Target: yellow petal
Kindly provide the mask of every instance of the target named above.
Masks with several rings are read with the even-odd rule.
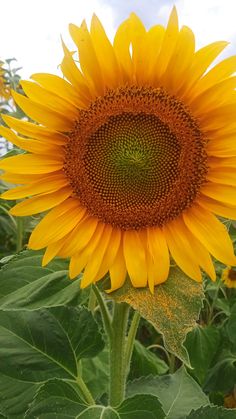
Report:
[[[103,76],[104,83],[109,87],[116,87],[120,85],[120,71],[119,67],[113,47],[110,42],[101,23],[95,14],[93,15],[91,23],[91,38],[97,59]]]
[[[117,289],[123,286],[124,283],[127,275],[126,265],[123,252],[123,244],[121,240],[121,242],[118,251],[112,265],[109,270],[110,276],[111,285],[111,289],[106,291],[108,292],[112,292]]]
[[[230,103],[222,105],[220,107],[211,111],[210,111],[206,114],[204,114],[199,117],[202,129],[205,131],[221,129],[223,127],[225,127],[235,123],[235,121],[236,103]]]
[[[236,72],[236,56],[232,56],[223,60],[216,65],[211,69],[199,80],[197,84],[194,88],[191,93],[192,98],[196,97],[206,90],[210,88],[221,81],[229,77],[234,73]]]
[[[53,92],[48,91],[34,82],[22,80],[21,83],[23,89],[28,98],[41,105],[46,105],[49,109],[61,114],[70,115],[70,117],[75,119],[78,115],[78,109],[73,105]]]
[[[227,168],[232,168],[232,173],[233,171],[233,170],[236,166],[236,157],[223,158],[211,157],[208,160],[208,164],[210,168],[216,169]]]
[[[97,281],[104,277],[104,276],[112,265],[113,263],[119,248],[121,239],[121,232],[119,229],[113,228],[112,231],[107,248],[104,255],[100,268],[95,278],[95,281]]]
[[[162,77],[163,85],[167,87],[172,92],[178,92],[183,82],[188,76],[189,67],[192,63],[193,58],[195,49],[195,38],[193,32],[187,26],[183,26],[179,32],[176,45],[166,70]]]
[[[90,258],[86,266],[84,271],[83,276],[81,283],[81,287],[83,288],[94,282],[97,275],[101,267],[103,259],[109,243],[112,232],[112,226],[108,225],[105,225],[103,233],[98,245],[94,251],[94,254]]]
[[[46,193],[56,191],[68,185],[68,181],[63,173],[58,174],[54,174],[47,176],[41,176],[40,180],[37,180],[25,186],[21,186],[7,191],[2,194],[0,198],[7,199],[20,199],[25,197],[34,195],[42,193]]]
[[[59,240],[73,230],[83,217],[86,212],[86,209],[81,207],[78,199],[74,198],[70,198],[58,205],[49,212],[40,222],[33,231],[30,238],[29,243],[29,247],[35,250],[37,250],[47,246],[52,243]]]
[[[191,278],[199,282],[201,281],[201,273],[198,264],[198,260],[194,251],[191,244],[188,239],[185,231],[184,224],[180,218],[177,218],[163,227],[163,231],[165,235],[169,249],[171,253],[173,258],[179,267]]]
[[[235,132],[230,135],[225,134],[222,139],[222,137],[217,136],[216,138],[211,138],[207,145],[207,154],[211,156],[222,157],[232,157],[232,156],[236,157],[236,142],[235,140],[236,136],[236,132]]]
[[[60,66],[63,73],[66,78],[70,81],[74,88],[80,99],[83,103],[87,104],[91,101],[92,96],[86,81],[83,75],[77,66],[72,56],[72,55],[62,40],[62,44],[64,53],[64,57]]]
[[[0,175],[0,179],[2,179],[7,182],[14,184],[24,184],[39,180],[43,177],[42,176],[41,174],[20,174],[10,173],[6,172],[6,173]],[[55,172],[52,174],[57,174],[61,172]]]
[[[228,124],[225,120],[219,127],[213,127],[209,129],[204,128],[207,136],[210,140],[216,139],[226,139],[228,136],[235,135],[236,131],[236,123],[230,121]]]
[[[159,55],[163,40],[165,32],[164,26],[160,25],[156,25],[152,27],[151,27],[149,31],[147,32],[146,39],[147,37],[146,44],[147,49],[146,52],[146,69],[143,76],[143,80],[149,81],[151,79],[153,80],[156,70],[156,63],[158,55]]]
[[[197,205],[196,205],[187,210],[183,214],[184,222],[192,233],[206,248],[214,257],[223,263],[233,265],[236,263],[236,258],[234,255],[233,246],[229,235],[225,226],[212,214],[208,211]]]
[[[87,258],[85,262],[78,254],[76,254],[71,257],[69,267],[69,275],[70,279],[73,279],[77,277],[82,271],[86,263],[87,260]]]
[[[55,242],[48,246],[47,247],[42,260],[42,266],[46,266],[55,256],[57,256],[61,249],[64,243],[64,238],[63,238],[60,240]]]
[[[198,198],[198,204],[207,210],[208,210],[220,216],[234,220],[236,220],[236,203],[235,206],[231,205],[224,205],[223,203],[213,199],[206,196],[201,196],[199,197]]]
[[[168,247],[167,245],[165,236],[161,228],[148,228],[147,233],[148,243],[148,247],[152,256],[156,268],[155,281],[154,280],[155,285],[164,282],[168,277],[170,264]]]
[[[22,95],[12,91],[12,95],[15,101],[18,105],[29,117],[38,122],[49,127],[49,128],[61,131],[68,131],[72,128],[74,121],[68,117],[62,114],[63,113],[56,112],[50,109],[44,105],[37,103],[29,99]]]
[[[48,129],[48,128],[25,121],[14,118],[8,115],[1,115],[5,123],[19,133],[28,137],[31,137],[38,140],[43,141],[43,140],[47,143],[53,144],[64,145],[67,143],[68,139],[64,134]]]
[[[70,256],[76,253],[79,253],[87,244],[90,240],[94,234],[98,224],[98,220],[97,218],[88,216],[84,218],[72,232],[71,232],[62,249],[63,254],[67,256]]]
[[[90,258],[94,256],[94,252],[96,248],[99,244],[102,239],[102,236],[105,226],[103,223],[99,223],[95,232],[93,236],[89,242],[86,246],[81,252],[74,255],[71,258],[69,269],[69,275],[71,279],[75,278],[78,274],[79,275],[86,265],[90,259]],[[83,288],[83,282],[79,285]]]
[[[133,74],[135,75],[137,82],[141,83],[146,70],[146,65],[147,59],[146,61],[147,49],[147,40],[146,31],[144,26],[142,22],[135,13],[131,13],[129,18],[130,24],[130,39],[132,47],[132,54]]]
[[[132,69],[133,69],[131,57],[130,52],[130,21],[131,20],[127,19],[119,26],[114,39],[114,50],[121,69],[122,69],[123,79],[124,83],[132,80]]]
[[[219,168],[214,168],[209,171],[206,177],[209,180],[216,183],[229,185],[234,186],[236,186],[236,168],[221,167]]]
[[[146,264],[145,251],[142,245],[141,240],[137,231],[128,230],[124,232],[123,241],[123,251],[128,273],[130,277],[133,287],[145,287],[147,283],[147,268]]]
[[[146,253],[147,272],[148,280],[148,284],[150,291],[153,295],[154,292],[155,280],[156,268],[155,270],[154,260],[148,250]]]
[[[194,235],[185,226],[182,221],[182,227],[187,238],[191,246],[194,251],[195,255],[197,255],[197,259],[199,264],[214,282],[216,279],[216,274],[213,262],[209,253],[206,249]]]
[[[51,155],[49,154],[55,155],[59,155],[63,156],[64,152],[62,148],[61,147],[56,145],[48,144],[44,141],[34,140],[30,138],[25,139],[25,138],[18,136],[10,129],[3,126],[0,126],[0,135],[1,135],[15,145],[20,148],[33,153],[40,154]]]
[[[166,70],[167,67],[175,48],[178,37],[178,19],[177,12],[174,6],[170,15],[166,30],[164,36],[162,44],[159,55],[157,59],[156,66],[156,75],[154,76],[154,80],[155,86],[159,81],[159,80]]]
[[[142,232],[142,236],[141,239],[144,244],[146,251],[147,274],[148,278],[148,285],[151,292],[154,293],[154,286],[163,282],[168,278],[169,266],[169,254],[167,244],[164,236],[161,230],[157,228],[152,230],[151,228]],[[154,258],[152,252],[152,251],[156,246],[159,251],[158,255],[155,251]],[[153,235],[153,242],[155,242],[154,246],[152,246],[152,250],[151,252],[150,246],[150,242],[152,238]],[[159,245],[164,242],[164,251],[161,249],[159,249]],[[167,260],[168,264],[165,264],[165,249],[167,252]],[[162,250],[163,260],[160,260],[159,255],[160,257],[160,250]],[[157,234],[155,236],[155,230],[157,230]],[[164,259],[164,264],[162,263]]]
[[[213,182],[209,182],[201,188],[201,193],[206,196],[217,200],[223,203],[225,202],[226,204],[235,205],[236,203],[236,189],[234,186],[218,184]]]
[[[199,66],[198,71],[199,75],[201,75],[205,73],[209,66],[216,58],[226,47],[229,43],[225,41],[217,41],[203,47],[196,52],[195,59],[195,63],[196,67]]]
[[[79,59],[81,68],[85,78],[89,83],[92,83],[94,90],[99,94],[104,94],[104,84],[100,66],[94,49],[90,35],[85,22],[84,21],[80,27],[70,23],[69,28],[70,34],[73,40],[78,48]]]
[[[40,195],[23,201],[11,208],[10,214],[17,216],[24,216],[28,215],[37,214],[41,212],[46,211],[54,207],[67,199],[71,195],[72,191],[71,187],[68,186],[54,192]]]
[[[236,83],[236,77],[231,77],[231,78],[224,80],[205,91],[194,100],[189,101],[191,104],[192,109],[194,109],[194,114],[198,116],[204,113],[207,113],[219,107],[219,105],[226,103],[233,99],[233,94],[235,93]]]
[[[37,174],[42,173],[48,173],[56,171],[63,168],[63,161],[59,161],[59,157],[55,156],[49,158],[44,155],[24,154],[6,158],[0,161],[0,168],[9,172],[22,174],[27,173]]]
[[[185,94],[185,98],[191,98],[191,90],[196,82],[201,78],[208,68],[215,59],[223,50],[228,44],[227,42],[223,41],[219,41],[208,45],[200,49],[196,52],[194,56],[192,65],[189,69],[189,77],[186,79],[185,83],[181,89],[181,92]]]
[[[76,107],[83,107],[84,105],[80,98],[76,92],[73,86],[64,79],[56,75],[45,73],[38,73],[31,75],[31,79],[32,79],[38,83],[47,90],[58,95],[59,96],[65,99]]]

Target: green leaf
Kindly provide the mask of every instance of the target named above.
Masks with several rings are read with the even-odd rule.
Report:
[[[177,268],[171,268],[168,280],[164,283],[155,287],[155,291],[153,295],[148,288],[135,288],[127,281],[122,288],[108,295],[118,302],[125,302],[129,304],[136,310],[158,330],[163,336],[166,348],[189,366],[189,358],[186,350],[183,345],[186,335],[195,325],[195,320],[198,318],[202,303],[203,296],[202,285],[190,279],[181,271]]]
[[[104,347],[104,342],[97,323],[94,318],[91,312],[87,309],[83,307],[56,307],[49,310],[55,317],[59,322],[62,327],[67,334],[69,338],[76,355],[77,361],[82,358],[86,358],[96,356]]]
[[[128,396],[141,393],[151,394],[157,396],[162,405],[167,419],[182,419],[194,408],[196,409],[202,406],[209,404],[209,400],[195,381],[186,371],[182,366],[175,374],[156,377],[151,376],[145,378],[141,378],[132,382],[128,383],[127,390]]]
[[[214,304],[215,308],[216,308],[224,313],[227,317],[230,316],[230,302],[224,298],[218,298],[215,302]]]
[[[83,419],[147,419],[164,419],[165,416],[160,403],[157,398],[151,395],[137,395],[133,397],[125,400],[118,408],[114,408],[102,406],[93,406],[89,407],[76,418]]]
[[[120,419],[120,417],[117,412],[117,411],[110,407],[102,406],[88,406],[82,413],[75,417],[78,419]]]
[[[236,352],[236,303],[232,305],[230,316],[226,326],[226,332],[230,341],[235,349]]]
[[[188,418],[186,419],[235,419],[236,417],[236,409],[225,409],[221,407],[211,406],[206,406],[208,407],[203,407],[190,413],[190,415],[186,417]]]
[[[220,391],[226,393],[231,390],[234,386],[236,382],[236,354],[232,354],[230,350],[223,350],[220,355],[219,359],[214,366],[209,372],[206,380],[206,384],[204,386],[204,390],[209,391]]]
[[[220,392],[211,392],[209,395],[209,399],[211,404],[213,405],[220,406],[224,406],[224,394]]]
[[[26,415],[25,419],[52,419],[56,418],[69,419],[73,418],[88,419],[164,419],[165,416],[160,403],[157,398],[151,395],[137,395],[125,400],[118,408],[112,408],[109,406],[92,405],[94,406],[85,406],[73,388],[67,383],[58,380],[54,380],[47,383],[41,387]]]
[[[2,159],[3,157],[4,159],[10,157],[21,154],[25,154],[25,152],[21,149],[15,147],[13,148],[3,155],[5,156],[1,156],[0,158]],[[1,113],[4,113],[6,112],[2,112],[2,108],[1,111]],[[12,112],[11,115],[12,116],[13,116]],[[8,114],[8,111],[7,112]]]
[[[118,418],[123,419],[165,419],[165,414],[163,410],[160,402],[156,396],[143,394],[139,394],[132,397],[126,399],[117,409],[119,414]]]
[[[10,58],[5,60],[7,64],[8,63],[9,64],[13,61],[17,61],[16,58],[12,57],[14,58]]]
[[[75,379],[77,375],[77,371],[76,358],[70,340],[58,321],[48,309],[42,309],[37,311],[0,311],[0,372],[10,377],[24,381],[41,382],[53,378],[60,378]]]
[[[23,308],[34,309],[45,307],[64,305],[68,304],[75,305],[82,301],[83,293],[80,289],[80,280],[70,281],[67,274],[68,262],[62,259],[57,258],[46,267],[41,267],[42,257],[42,252],[36,252],[27,250],[12,258],[9,262],[4,265],[0,271],[0,308],[4,309],[8,309],[12,308],[17,309]]]
[[[197,326],[187,335],[185,343],[185,347],[187,348],[189,355],[191,364],[194,369],[191,373],[196,377],[200,384],[204,384],[203,383],[207,374],[207,372],[216,353],[220,342],[220,334],[217,328],[213,326],[208,326],[204,327],[200,326]]]
[[[25,416],[26,419],[45,418],[43,419],[56,418],[69,419],[74,418],[81,412],[86,409],[86,405],[84,403],[80,398],[78,394],[75,390],[70,384],[65,382],[61,380],[51,380],[42,385],[36,395],[27,412]]]
[[[103,341],[96,322],[89,311],[85,308],[65,307],[57,307],[59,308],[43,309],[32,311],[23,310],[13,311],[0,311],[0,372],[6,375],[23,381],[42,382],[52,378],[69,379],[76,380],[77,374],[77,361],[82,357],[95,356],[103,347]]]
[[[4,264],[9,262],[11,259],[15,257],[15,255],[8,255],[0,259],[0,264]]]
[[[146,376],[151,374],[156,375],[161,375],[167,373],[169,368],[167,364],[157,356],[153,353],[144,347],[139,341],[135,341],[134,350],[132,356],[131,364],[131,368],[129,376],[129,379],[132,380],[141,376]]]
[[[23,418],[28,406],[32,401],[35,394],[39,386],[38,384],[28,383],[16,380],[8,377],[4,375],[0,374],[0,405],[1,413],[5,415],[8,419],[11,418],[15,418],[19,419]]]

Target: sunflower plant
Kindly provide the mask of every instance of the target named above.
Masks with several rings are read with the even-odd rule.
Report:
[[[63,44],[64,56],[61,65],[62,77],[39,73],[31,75],[32,81],[20,81],[24,94],[12,92],[15,103],[32,121],[20,120],[10,115],[2,115],[5,125],[0,127],[0,134],[25,152],[18,155],[4,158],[0,163],[3,181],[19,185],[2,194],[2,199],[18,201],[9,213],[15,217],[44,214],[29,238],[28,250],[2,261],[0,308],[0,385],[3,389],[0,410],[3,417],[45,418],[60,417],[143,419],[148,418],[190,418],[235,417],[235,411],[212,405],[217,389],[212,386],[211,370],[220,342],[220,326],[231,317],[218,311],[221,290],[225,292],[219,276],[220,264],[236,266],[233,244],[224,219],[235,219],[236,210],[235,85],[236,56],[230,57],[211,67],[213,62],[226,46],[227,42],[216,42],[195,51],[195,36],[186,25],[179,29],[177,13],[174,7],[166,27],[157,24],[148,30],[134,13],[119,26],[112,45],[98,17],[93,16],[90,31],[84,21],[79,27],[71,23],[69,30],[77,49],[78,58]],[[234,378],[236,341],[227,336]],[[196,359],[194,345],[205,348],[206,341],[211,341],[206,357]],[[142,345],[141,330],[149,330],[154,341],[147,347]],[[220,317],[219,327],[212,332],[211,323],[215,315]],[[204,375],[200,366],[207,360],[209,373]],[[233,377],[224,392],[232,392],[235,381]],[[212,398],[207,396],[212,389]]]
[[[22,244],[27,242],[27,238],[32,230],[31,225],[32,221],[32,217],[24,218],[16,218],[9,213],[9,211],[16,202],[15,200],[9,201],[1,201],[0,206],[0,223],[1,227],[0,232],[0,257],[9,255],[14,252],[14,250],[18,251],[22,249]],[[19,71],[22,67],[17,67],[15,63],[16,59],[15,58],[11,58],[0,61],[0,124],[5,125],[1,115],[10,115],[16,118],[28,120],[27,116],[24,113],[17,105],[14,101],[11,92],[13,90],[23,94],[20,84],[20,76]],[[5,137],[0,135],[0,156],[4,155],[11,156],[24,152],[5,139]],[[13,186],[13,184],[0,180],[0,192],[1,194],[8,189]]]
[[[14,103],[11,92],[12,89],[20,93],[24,93],[23,92],[20,85],[20,78],[19,70],[21,70],[21,67],[16,67],[12,64],[17,60],[14,58],[10,58],[0,62],[0,105],[1,113],[13,113],[17,117],[21,117],[23,114],[22,110],[17,108],[17,105]],[[17,116],[17,110],[20,113]]]

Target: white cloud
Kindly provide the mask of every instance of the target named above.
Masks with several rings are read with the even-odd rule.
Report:
[[[15,57],[23,68],[21,73],[25,77],[29,77],[32,72],[56,72],[58,64],[62,61],[62,51],[60,39],[60,35],[73,47],[68,35],[68,24],[72,22],[79,25],[84,18],[89,22],[94,11],[106,24],[108,30],[112,31],[112,13],[109,7],[101,5],[99,0],[13,0],[10,2],[0,0],[1,6],[1,13],[0,36],[1,41],[0,58],[7,58]]]
[[[235,0],[198,0],[200,1],[192,0],[177,0],[177,6],[181,11],[181,21],[190,26],[198,35],[199,43],[212,42],[216,40],[235,40],[236,34],[235,16],[236,14],[236,4]]]
[[[175,3],[179,13],[180,23],[188,26],[192,29],[196,36],[196,45],[199,47],[218,40],[225,40],[231,42],[232,44],[231,48],[235,50],[236,34],[235,15],[236,17],[236,4],[235,0],[177,0]],[[170,8],[164,6],[162,12],[166,11],[166,15],[168,15]]]

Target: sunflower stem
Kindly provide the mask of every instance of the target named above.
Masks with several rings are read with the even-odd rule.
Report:
[[[174,374],[175,370],[176,358],[174,354],[172,353],[170,353],[170,359],[169,368],[169,372],[170,374]]]
[[[16,234],[16,252],[18,252],[22,250],[23,244],[23,219],[19,217],[17,217],[16,220],[17,229]]]
[[[129,312],[129,308],[128,304],[124,303],[118,303],[114,302],[114,310],[113,315],[112,326],[113,332],[110,341],[110,382],[109,401],[111,406],[117,406],[123,401],[125,393],[125,388],[127,373],[127,366],[126,359],[127,361],[126,350],[126,335],[128,319]]]
[[[166,356],[168,362],[169,368],[172,361],[170,355],[166,349],[162,346],[158,344],[154,344],[147,347],[148,350],[153,349],[158,349],[164,352]]]
[[[87,403],[90,405],[94,405],[96,404],[95,401],[92,396],[88,388],[80,375],[78,373],[76,380],[76,382],[85,401]]]
[[[136,310],[135,312],[132,319],[132,320],[128,334],[126,346],[126,361],[127,375],[128,375],[130,368],[130,364],[134,346],[135,338],[139,324],[141,316],[140,315]]]
[[[88,309],[93,313],[96,307],[97,301],[97,299],[94,291],[92,287],[91,286],[89,297],[88,305]]]
[[[214,295],[210,304],[209,302],[209,311],[208,316],[207,323],[209,326],[212,322],[212,318],[214,315],[215,304],[217,300],[219,292],[222,283],[219,279],[218,283],[216,283],[216,287]]]
[[[96,297],[98,304],[99,305],[102,317],[104,328],[108,337],[109,341],[111,341],[113,332],[112,327],[112,323],[111,316],[109,312],[106,304],[102,295],[96,285],[92,285],[92,289]]]

